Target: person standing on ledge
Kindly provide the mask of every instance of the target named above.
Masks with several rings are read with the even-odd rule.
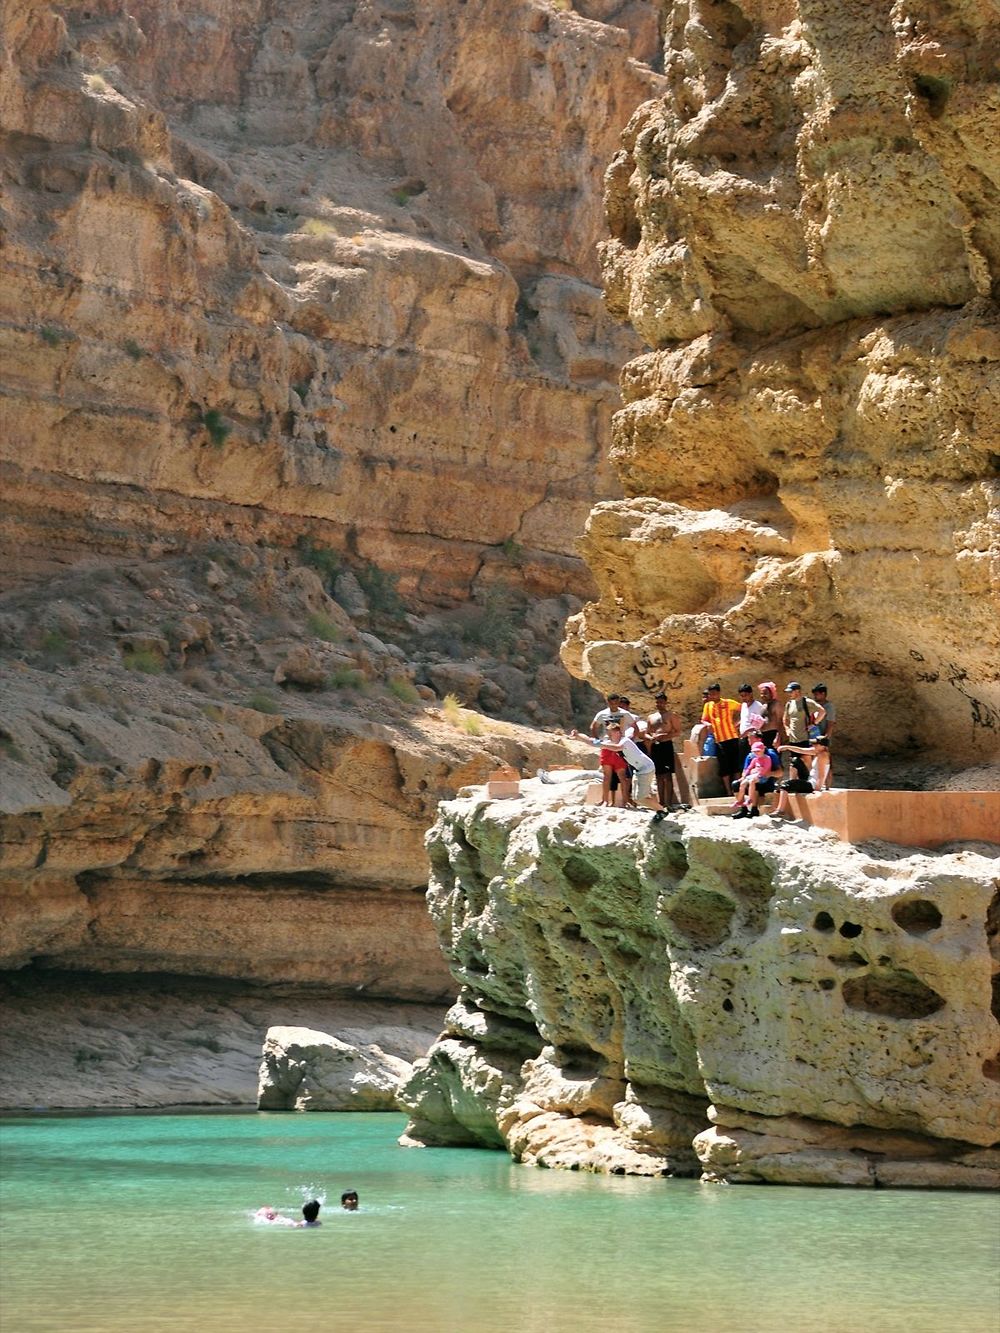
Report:
[[[710,726],[716,743],[719,773],[726,795],[731,795],[733,788],[733,783],[739,776],[740,767],[739,752],[740,745],[738,729],[741,706],[737,700],[721,697],[721,684],[715,683],[707,688],[708,698],[703,707],[702,721]]]
[[[662,692],[655,696],[656,710],[647,717],[646,739],[655,770],[658,798],[661,806],[667,807],[675,804],[674,776],[676,769],[676,756],[673,742],[680,735],[682,723],[679,715],[669,710],[667,696]]]
[[[826,716],[826,709],[814,699],[803,695],[801,684],[797,681],[791,681],[786,687],[785,694],[792,696],[784,703],[783,724],[787,745],[778,747],[782,751],[790,747],[799,747],[808,746],[813,738],[810,734],[810,728],[820,725]]]
[[[740,735],[740,749],[739,753],[740,763],[745,767],[751,748],[751,743],[766,727],[766,715],[763,705],[754,699],[753,685],[746,683],[740,686],[738,690],[741,705],[739,729]]]

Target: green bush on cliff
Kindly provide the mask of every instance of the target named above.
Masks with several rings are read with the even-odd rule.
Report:
[[[391,618],[400,619],[405,615],[406,608],[397,590],[398,580],[396,576],[383,570],[374,563],[369,562],[356,571],[356,577],[366,596],[371,610]]]
[[[296,548],[298,556],[302,564],[315,570],[322,578],[326,587],[330,589],[342,567],[342,561],[339,553],[327,547],[315,544],[310,537],[302,536],[297,541]]]
[[[213,444],[217,447],[221,447],[225,442],[231,432],[232,427],[227,423],[219,409],[213,408],[203,412],[201,416],[201,422]]]
[[[124,652],[122,660],[126,669],[144,674],[161,674],[165,668],[164,660],[154,651],[147,649],[137,649]]]
[[[307,628],[312,635],[326,642],[335,643],[339,641],[341,637],[340,629],[330,617],[323,613],[317,612],[309,615],[307,619]]]
[[[507,652],[517,640],[523,609],[519,601],[509,589],[499,586],[488,589],[481,603],[468,614],[463,625],[463,635],[467,642],[496,654]]]

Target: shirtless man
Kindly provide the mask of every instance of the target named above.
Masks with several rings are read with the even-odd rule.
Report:
[[[675,804],[674,776],[676,769],[676,759],[673,741],[680,735],[682,723],[679,715],[669,710],[666,693],[660,692],[655,697],[656,710],[648,715],[646,729],[646,738],[655,769],[659,804],[665,808]]]

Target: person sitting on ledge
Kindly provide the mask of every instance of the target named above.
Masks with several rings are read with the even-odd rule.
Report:
[[[802,757],[809,757],[813,760],[817,786],[821,789],[829,790],[832,780],[830,757],[830,741],[824,737],[819,737],[807,746],[784,745],[777,747],[779,752],[784,751],[792,752],[792,761],[797,777],[781,782],[778,803],[770,813],[775,816],[784,815],[788,810],[788,793],[810,794],[816,789],[809,777],[809,771]]]
[[[760,813],[759,800],[761,795],[773,791],[775,787],[774,773],[780,768],[780,759],[775,751],[769,751],[761,739],[752,741],[749,754],[745,762],[742,777],[733,807],[735,812],[732,818],[758,817]]]

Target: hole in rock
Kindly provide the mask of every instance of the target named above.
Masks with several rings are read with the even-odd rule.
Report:
[[[836,984],[835,980],[831,978],[824,978],[819,981],[819,989],[826,991],[834,990]]]
[[[859,924],[847,921],[842,924],[839,931],[842,937],[850,939],[856,938],[862,933],[863,927]]]
[[[843,998],[849,1007],[879,1016],[903,1019],[911,1019],[925,1017],[941,1009],[946,1002],[940,995],[910,972],[904,971],[874,970],[864,975],[852,978],[844,982],[842,989]]]
[[[680,892],[671,904],[666,914],[676,931],[690,943],[701,947],[711,947],[721,942],[728,936],[736,905],[721,894],[694,886],[689,886]]]
[[[893,920],[908,933],[915,935],[922,935],[941,926],[943,918],[941,912],[933,902],[921,899],[910,899],[893,905],[891,913]]]
[[[599,872],[581,856],[569,855],[563,866],[563,872],[570,885],[579,889],[588,889],[597,884],[600,878]]]
[[[825,911],[820,911],[816,916],[814,920],[814,928],[823,932],[829,932],[833,930],[835,926],[834,921],[830,914]]]
[[[567,940],[577,941],[582,938],[582,932],[579,925],[574,923],[565,925],[561,931],[562,937]]]
[[[732,1000],[727,998],[723,1001],[722,1006],[723,1010],[732,1014],[734,1007]]]
[[[951,93],[951,87],[948,81],[925,74],[920,74],[914,81],[914,91],[919,98],[924,101],[932,118],[938,118],[943,114]]]
[[[996,1056],[983,1061],[982,1070],[985,1077],[994,1081],[1000,1082],[1000,1051],[998,1051]]]

